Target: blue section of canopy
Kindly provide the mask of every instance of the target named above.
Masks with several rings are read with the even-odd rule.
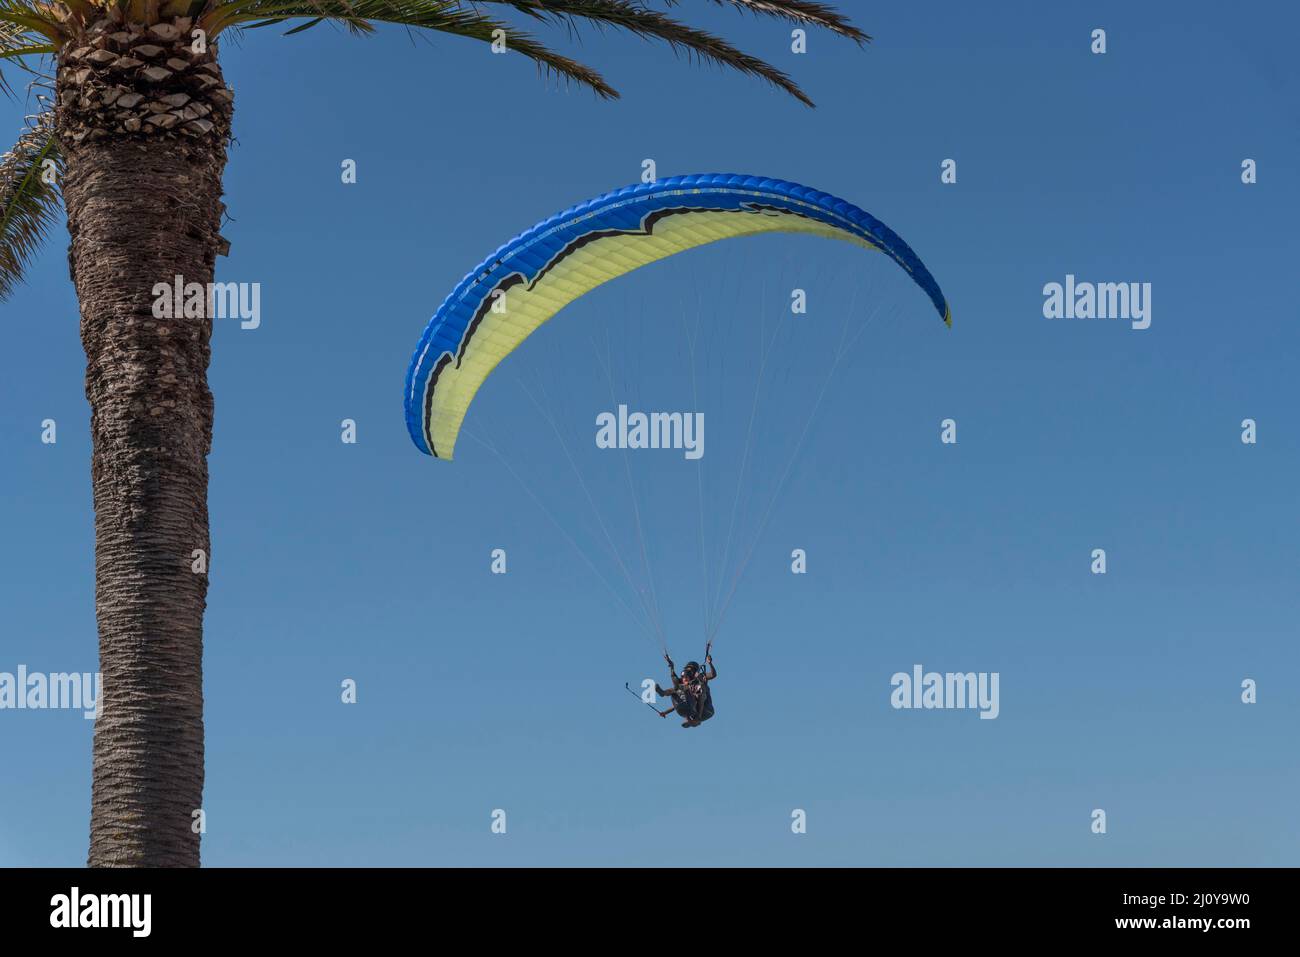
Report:
[[[762,206],[816,220],[867,242],[895,260],[927,294],[941,317],[950,323],[949,307],[938,285],[918,256],[895,232],[861,208],[829,194],[783,180],[732,174],[694,174],[628,186],[578,204],[549,218],[506,243],[464,277],[431,318],[412,357],[405,383],[405,415],[410,436],[420,450],[431,455],[424,435],[424,387],[442,355],[456,355],[466,331],[482,309],[484,300],[500,278],[519,272],[530,284],[553,258],[577,239],[602,231],[638,232],[648,215],[660,209],[751,212]]]

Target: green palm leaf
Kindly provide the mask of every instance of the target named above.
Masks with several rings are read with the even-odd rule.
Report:
[[[0,5],[0,43],[13,43],[16,37],[25,46],[35,39],[31,34],[37,34],[52,43],[59,43],[68,36],[64,24],[46,8],[24,3],[19,0],[4,0]]]
[[[852,39],[861,45],[872,38],[849,22],[847,18],[827,5],[811,0],[711,0],[717,5],[730,5],[755,14],[770,16],[826,29]],[[676,6],[680,0],[665,0],[671,6]]]
[[[602,97],[615,98],[619,95],[595,70],[551,50],[529,35],[513,30],[509,25],[459,3],[446,0],[232,0],[208,10],[200,21],[211,37],[234,26],[250,28],[294,19],[325,20],[341,24],[356,33],[369,33],[375,23],[387,23],[457,35],[492,43],[499,30],[504,32],[510,49],[535,61],[544,71],[589,87]]]
[[[492,4],[508,7],[540,22],[571,27],[580,21],[628,32],[646,39],[662,41],[681,53],[765,80],[810,106],[812,102],[787,74],[763,60],[745,53],[720,37],[692,27],[647,6],[640,0],[478,0],[472,3],[459,0],[230,0],[224,3],[208,5],[201,21],[211,36],[231,28],[251,29],[292,20],[306,21],[287,32],[297,33],[326,20],[337,23],[356,33],[370,33],[374,24],[386,23],[452,34],[490,42],[503,30],[510,49],[534,60],[545,71],[587,86],[601,96],[613,99],[619,95],[596,71],[545,46],[535,38],[487,15],[482,8]],[[809,0],[711,0],[751,12],[827,29],[862,43],[870,38],[826,5]],[[670,6],[677,6],[677,0],[664,0]]]
[[[0,2],[0,67],[11,61],[20,68],[33,72],[25,64],[23,58],[53,52],[53,47],[41,35],[36,35],[27,27],[4,18],[8,14],[16,14],[20,9],[11,2]],[[0,94],[13,95],[13,91],[4,74],[0,71]]]
[[[627,31],[643,38],[663,41],[676,51],[765,80],[810,106],[812,102],[787,74],[763,60],[746,54],[718,36],[693,28],[632,0],[482,0],[491,3],[503,3],[540,19],[549,19],[557,23],[571,23],[576,20],[584,20],[603,26],[610,26]]]
[[[22,278],[25,268],[58,218],[60,203],[57,179],[62,173],[62,162],[55,137],[53,110],[47,110],[28,119],[28,125],[11,151],[0,157],[0,301],[7,299]],[[46,182],[51,168],[55,173],[55,183]]]

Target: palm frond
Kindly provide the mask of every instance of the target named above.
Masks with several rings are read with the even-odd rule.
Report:
[[[35,44],[28,46],[16,47],[12,49],[0,50],[0,59],[14,59],[19,60],[23,57],[45,55],[55,53],[55,47],[51,44]]]
[[[711,0],[716,6],[730,5],[751,13],[779,18],[789,21],[823,28],[851,39],[860,45],[870,41],[871,37],[851,23],[848,18],[826,4],[809,0]],[[670,6],[677,6],[681,0],[666,0]]]
[[[24,35],[28,32],[15,25],[5,22],[0,22],[0,50],[8,49],[25,44]],[[0,11],[9,9],[9,3],[0,4]]]
[[[64,21],[58,16],[61,10],[66,16],[66,10],[49,4],[26,3],[21,0],[0,0],[0,28],[5,28],[4,36],[19,39],[27,38],[23,45],[31,43],[31,34],[37,34],[52,43],[60,43],[67,39],[69,32]]]
[[[0,67],[5,66],[8,60],[21,69],[32,72],[22,59],[27,56],[33,56],[52,51],[53,47],[41,35],[34,35],[30,28],[2,19],[5,12],[18,12],[12,2],[0,2]],[[3,72],[0,72],[0,94],[12,96],[14,92]]]
[[[811,107],[812,102],[787,74],[767,62],[741,51],[720,37],[689,26],[633,0],[479,0],[490,3],[504,3],[516,9],[559,23],[566,23],[579,19],[624,30],[643,38],[663,41],[676,51],[768,81]]]
[[[63,171],[54,128],[54,112],[49,109],[28,118],[27,126],[12,150],[0,157],[0,301],[7,299],[20,281],[27,265],[58,218],[60,198],[57,182]],[[56,183],[46,183],[47,161],[53,161]]]
[[[446,0],[232,0],[206,11],[200,22],[212,37],[231,27],[249,28],[296,19],[332,21],[356,33],[371,33],[374,23],[386,23],[462,36],[490,43],[494,41],[498,31],[504,31],[510,49],[536,62],[543,71],[586,86],[603,98],[617,98],[618,94],[597,71],[551,50],[534,38],[480,12]]]

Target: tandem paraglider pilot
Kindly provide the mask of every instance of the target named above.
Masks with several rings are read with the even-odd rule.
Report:
[[[714,712],[709,685],[718,675],[711,654],[706,654],[706,662],[710,668],[707,675],[694,660],[687,663],[679,677],[672,659],[665,653],[665,659],[669,665],[672,688],[667,690],[656,684],[654,689],[658,695],[673,698],[673,707],[659,713],[662,718],[674,712],[685,719],[681,726],[686,728],[695,727],[714,716]]]

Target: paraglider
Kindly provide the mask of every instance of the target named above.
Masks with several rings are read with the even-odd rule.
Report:
[[[723,239],[768,232],[806,233],[846,241],[884,253],[903,268],[928,296],[945,323],[951,325],[951,309],[933,277],[912,249],[892,230],[860,208],[828,194],[782,180],[727,174],[696,174],[629,186],[577,205],[542,222],[502,246],[466,276],[432,316],[411,359],[405,383],[405,416],[411,439],[423,453],[451,460],[461,425],[475,393],[499,362],[539,327],[569,303],[602,284],[646,264],[695,247]]]
[[[719,240],[771,232],[800,233],[841,240],[885,254],[903,269],[927,296],[946,325],[951,325],[951,307],[927,267],[901,238],[869,213],[840,198],[783,180],[728,174],[698,174],[633,185],[587,200],[536,225],[505,244],[464,277],[430,319],[410,361],[405,382],[405,419],[411,439],[422,453],[451,460],[470,402],[493,369],[531,334],[570,303],[604,283],[650,263]],[[670,670],[671,688],[654,685],[655,692],[673,701],[663,712],[643,696],[641,700],[662,718],[676,712],[685,728],[696,727],[715,716],[710,685],[717,675],[709,649],[753,548],[745,553],[716,616],[706,615],[706,671],[692,660],[679,675],[666,651],[667,640],[655,610],[654,591],[638,594],[651,617]],[[623,447],[622,442],[600,442],[598,447]],[[675,333],[665,327],[661,335],[667,343]],[[789,465],[776,485],[778,492],[789,472]],[[729,526],[724,562],[732,540]],[[619,569],[633,583],[624,562]],[[815,413],[825,387],[812,405]],[[641,560],[648,566],[642,539]]]
[[[685,665],[680,676],[676,673],[675,666],[670,656],[664,654],[670,670],[671,688],[666,690],[655,683],[655,693],[662,697],[670,697],[673,701],[673,706],[660,713],[660,717],[666,717],[674,712],[685,719],[681,726],[685,728],[696,727],[714,716],[710,684],[717,678],[717,671],[710,653],[706,653],[706,662],[710,669],[706,674],[697,662],[691,661]]]

